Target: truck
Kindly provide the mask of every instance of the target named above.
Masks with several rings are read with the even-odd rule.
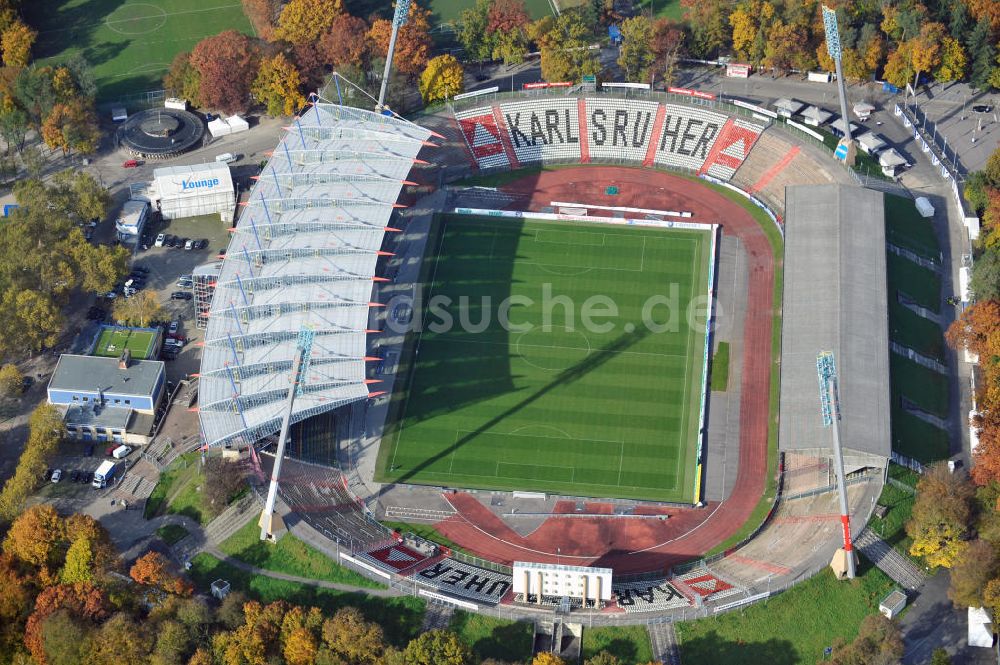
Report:
[[[103,462],[94,473],[94,478],[91,485],[96,489],[100,489],[108,486],[114,479],[117,470],[117,466],[115,462],[109,460]]]

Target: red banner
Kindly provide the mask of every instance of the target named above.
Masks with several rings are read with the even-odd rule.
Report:
[[[529,83],[523,84],[522,88],[525,90],[538,89],[557,87],[569,87],[573,85],[572,82],[556,82],[552,83],[544,82],[537,82],[535,83]]]
[[[690,96],[694,94],[694,91],[689,89],[684,88],[668,87],[668,92],[678,94],[686,95]]]
[[[691,95],[698,98],[714,100],[716,97],[714,94],[697,91],[691,91]]]

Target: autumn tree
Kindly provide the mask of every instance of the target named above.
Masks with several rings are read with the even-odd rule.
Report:
[[[146,327],[150,321],[159,320],[164,317],[164,310],[155,292],[144,290],[128,298],[121,297],[117,298],[113,306],[112,313],[114,320],[125,325]]]
[[[786,72],[792,69],[805,68],[810,64],[808,50],[802,47],[807,42],[805,33],[800,27],[777,20],[769,26],[763,54],[762,63],[765,67],[782,72]]]
[[[488,9],[486,24],[486,37],[492,44],[491,54],[493,59],[500,60],[509,66],[522,62],[528,51],[528,41],[526,29],[530,21],[526,7],[523,0],[493,0]]]
[[[492,4],[491,0],[476,0],[475,6],[462,11],[460,18],[461,28],[457,36],[465,51],[465,56],[468,61],[479,62],[490,60],[493,56],[492,34],[487,31],[489,14]]]
[[[169,569],[169,563],[161,553],[151,551],[137,559],[129,571],[129,576],[138,584],[155,587],[167,593],[183,596],[191,595],[192,591],[190,584],[184,579],[173,574]]]
[[[200,86],[201,78],[199,70],[191,63],[191,52],[182,52],[175,56],[168,71],[163,80],[164,88],[173,96],[188,100],[194,106],[200,106],[201,102],[200,94]]]
[[[0,33],[0,51],[2,51],[2,58],[4,66],[15,68],[21,68],[27,66],[30,60],[31,50],[37,36],[37,32],[21,21],[16,21]]]
[[[715,55],[730,42],[730,28],[728,20],[728,16],[731,6],[727,0],[681,0],[681,6],[686,9],[684,17],[691,29],[691,50],[699,57],[710,57]]]
[[[331,652],[349,663],[357,665],[377,665],[385,649],[384,635],[381,626],[366,620],[356,608],[347,607],[339,610],[332,617],[325,620],[322,626],[322,638],[325,645]]]
[[[464,72],[462,66],[452,55],[446,54],[431,59],[419,79],[419,90],[425,104],[440,100],[445,100],[464,91]]]
[[[627,81],[644,82],[649,82],[651,78],[651,69],[655,59],[652,49],[653,24],[649,18],[641,14],[623,22],[621,26],[622,42],[619,51],[618,63],[624,70]]]
[[[910,52],[911,65],[914,71],[913,87],[918,84],[920,74],[931,70],[941,64],[943,41],[947,33],[944,24],[933,22],[924,24],[921,29],[919,36],[911,41]]]
[[[65,609],[59,609],[44,619],[41,624],[41,642],[45,660],[48,665],[76,665],[83,660],[81,652],[88,633],[91,627]]]
[[[92,103],[82,98],[76,98],[68,102],[56,104],[44,119],[40,130],[42,137],[48,147],[62,150],[64,155],[75,150],[83,154],[93,153],[97,149],[100,139],[100,132]]]
[[[87,643],[86,648],[88,665],[147,665],[153,641],[144,626],[125,613],[117,613],[105,622],[100,627]]]
[[[651,40],[651,49],[653,56],[653,63],[652,67],[654,75],[658,75],[665,85],[669,86],[673,84],[679,59],[683,55],[686,36],[682,25],[668,19],[661,19],[654,22]]]
[[[204,487],[205,497],[209,505],[220,512],[233,498],[245,485],[246,480],[245,475],[238,465],[220,456],[213,456],[206,459],[202,469],[205,480]]]
[[[531,662],[531,665],[567,665],[565,661],[551,652],[538,652]]]
[[[255,98],[266,106],[268,114],[272,116],[288,116],[292,115],[305,104],[305,99],[300,90],[302,78],[297,68],[284,54],[279,52],[273,56],[262,60],[257,76],[251,87],[251,91]]]
[[[44,587],[36,598],[33,611],[25,623],[24,642],[36,663],[43,665],[47,663],[45,646],[44,627],[46,619],[62,609],[69,615],[81,621],[97,622],[107,617],[109,604],[105,595],[99,588],[89,583],[79,583],[74,585],[58,584]]]
[[[964,537],[971,524],[974,489],[963,473],[951,473],[946,464],[941,463],[930,466],[917,484],[917,497],[914,503],[911,520],[906,524],[906,531],[913,540],[910,550],[911,554],[922,557],[932,566],[952,567],[965,545]]]
[[[200,75],[199,97],[203,106],[221,110],[226,113],[236,113],[245,111],[249,107],[250,95],[250,87],[257,73],[256,63],[258,59],[256,46],[250,38],[234,30],[227,30],[215,36],[205,38],[195,46],[191,53],[190,62]]]
[[[949,36],[942,37],[940,53],[940,61],[931,73],[937,82],[957,81],[964,77],[967,64],[966,54],[960,42]]]
[[[73,542],[67,552],[64,566],[60,574],[61,581],[66,584],[74,584],[80,582],[90,582],[94,580],[93,559],[93,552],[88,538],[82,537]]]
[[[393,66],[401,73],[413,77],[419,75],[424,69],[430,57],[432,42],[430,35],[430,12],[414,2],[410,4],[407,23],[398,30]],[[388,51],[388,46],[392,28],[389,20],[380,18],[373,21],[367,34],[372,55],[380,57],[384,61]]]
[[[604,650],[584,661],[584,665],[624,665],[622,661],[616,656],[606,650]]]
[[[729,14],[729,20],[732,27],[732,44],[742,59],[747,60],[758,66],[764,58],[771,24],[775,19],[775,10],[773,5],[766,0],[744,0]]]
[[[275,37],[289,42],[293,44],[313,43],[319,40],[320,36],[330,28],[335,18],[343,12],[342,0],[290,0],[281,11],[278,21],[277,29],[273,32]]]
[[[367,45],[365,40],[358,37],[367,33],[368,26],[364,20],[346,13],[342,13],[336,16],[332,22],[330,28],[322,34],[317,45],[319,54],[323,61],[335,67],[362,62],[365,58]]]
[[[833,665],[853,665],[875,663],[887,664],[899,662],[905,652],[899,625],[878,613],[866,616],[862,622],[856,638],[852,642],[846,643],[842,640],[836,640],[829,662]]]
[[[242,0],[243,10],[250,21],[257,35],[262,39],[269,41],[273,38],[281,4],[280,0]]]
[[[578,12],[565,11],[557,18],[547,16],[530,25],[529,33],[540,48],[542,78],[550,82],[576,81],[585,75],[596,75],[602,70],[596,53],[587,48],[591,34]]]
[[[23,383],[23,377],[17,366],[11,363],[0,366],[0,395],[7,397],[11,397],[21,394]]]
[[[908,43],[903,43],[890,53],[884,67],[883,75],[885,80],[897,87],[903,88],[914,79],[916,72],[912,64],[912,44]]]
[[[458,638],[455,634],[449,631],[434,629],[420,634],[408,644],[404,653],[407,665],[470,665],[473,661],[471,652]]]
[[[1000,573],[1000,564],[994,544],[978,539],[969,543],[958,556],[951,571],[948,595],[955,605],[963,607],[978,607],[983,605],[983,592],[988,582]]]
[[[319,646],[318,641],[313,632],[302,626],[293,630],[286,639],[283,650],[283,654],[288,665],[311,665],[315,660]]]
[[[28,533],[38,526],[35,521],[47,524],[59,519],[53,511],[49,512],[44,508],[32,509],[21,514],[26,500],[42,480],[42,476],[56,453],[63,430],[61,414],[54,406],[44,403],[36,408],[29,419],[29,431],[28,438],[12,477],[7,480],[0,492],[0,523],[14,522],[4,542],[4,550],[29,563],[40,565],[51,563],[51,552],[43,545],[54,535],[32,536]],[[32,537],[38,538],[39,542],[33,545],[24,540]],[[35,557],[28,552],[35,552]]]

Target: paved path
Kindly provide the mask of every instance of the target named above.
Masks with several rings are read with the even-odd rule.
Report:
[[[943,570],[927,580],[917,596],[900,620],[905,649],[903,665],[923,665],[929,662],[933,651],[938,648],[944,648],[950,655],[953,663],[965,665],[995,665],[997,661],[996,652],[992,649],[967,646],[967,610],[955,608],[946,595],[949,584],[949,573]]]
[[[647,625],[652,648],[654,660],[658,661],[666,665],[680,665],[681,661],[680,647],[678,643],[673,622],[659,622]]]

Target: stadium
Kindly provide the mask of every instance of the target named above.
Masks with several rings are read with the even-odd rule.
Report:
[[[198,406],[204,445],[247,450],[264,496],[284,418],[290,426],[278,486],[276,511],[288,528],[309,528],[326,536],[340,562],[399,588],[456,607],[512,615],[568,608],[616,621],[739,607],[828,565],[842,531],[834,487],[829,414],[839,412],[854,536],[861,534],[891,455],[884,194],[864,187],[823,148],[768,112],[686,94],[567,90],[468,98],[412,122],[316,98],[280,140],[244,206],[217,278],[206,330]],[[817,359],[823,353],[835,357],[840,402],[827,403]],[[544,583],[539,567],[582,579],[582,594]],[[438,542],[411,533],[413,524],[433,527]]]

